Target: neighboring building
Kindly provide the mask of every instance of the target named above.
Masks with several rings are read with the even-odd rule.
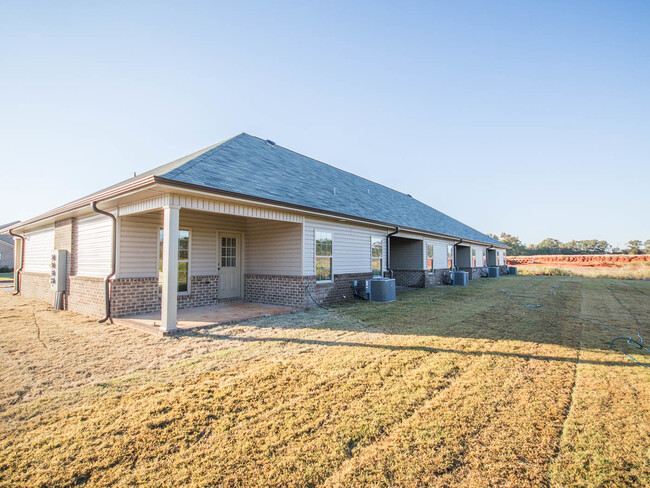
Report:
[[[162,310],[163,328],[175,328],[177,308],[202,306],[222,300],[239,299],[301,308],[313,305],[306,290],[319,301],[328,304],[353,297],[352,282],[391,273],[400,285],[423,287],[441,283],[443,272],[453,266],[469,270],[475,279],[485,265],[505,265],[505,245],[402,193],[247,134],[242,134],[11,227],[24,237],[24,258],[19,290],[23,295],[49,300],[54,296],[48,284],[52,249],[67,249],[67,285],[64,300],[65,308],[98,317],[104,314],[104,279],[111,273],[113,242],[115,238],[115,274],[110,279],[110,310],[113,317]],[[93,212],[91,203],[115,217],[117,231],[113,235],[113,218]]]
[[[9,224],[0,225],[0,269],[8,268],[9,270],[13,270],[14,266],[14,240],[12,236],[4,234],[2,234],[3,230],[9,228],[14,225],[18,223],[18,220]]]

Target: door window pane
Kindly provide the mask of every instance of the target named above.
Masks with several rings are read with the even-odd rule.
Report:
[[[221,267],[237,267],[237,239],[233,237],[221,237]]]

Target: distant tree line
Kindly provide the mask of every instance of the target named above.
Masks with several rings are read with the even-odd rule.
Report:
[[[561,242],[559,239],[547,238],[536,244],[525,244],[518,237],[505,233],[501,233],[501,235],[488,234],[488,236],[505,244],[513,248],[509,252],[510,255],[563,255],[606,254],[650,254],[650,239],[646,239],[644,243],[640,240],[632,240],[628,242],[625,248],[613,247],[607,241],[594,239],[588,240],[573,240],[566,242]]]

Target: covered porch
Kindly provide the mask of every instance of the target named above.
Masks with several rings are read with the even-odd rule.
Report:
[[[264,304],[240,301],[213,304],[208,306],[180,309],[177,312],[175,328],[162,328],[161,312],[152,312],[114,319],[114,323],[155,335],[164,336],[190,330],[225,324],[238,323],[242,321],[257,318],[290,313],[294,311],[293,309],[276,305]]]
[[[117,276],[111,282],[111,313],[115,322],[147,331],[156,330],[165,335],[181,330],[239,321],[257,317],[289,312],[298,307],[290,301],[296,294],[289,294],[282,288],[302,281],[302,217],[285,212],[270,211],[252,206],[171,195],[167,195],[156,202],[145,202],[119,208],[118,216]]]

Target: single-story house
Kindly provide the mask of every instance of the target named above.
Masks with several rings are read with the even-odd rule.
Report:
[[[162,330],[175,329],[177,308],[197,307],[229,300],[243,300],[298,308],[314,306],[312,299],[325,304],[353,298],[352,282],[378,276],[393,275],[398,285],[425,287],[441,283],[443,272],[452,268],[467,270],[476,279],[485,266],[505,266],[507,246],[407,195],[277,145],[273,142],[244,133],[10,227],[16,239],[17,289],[22,295],[52,301],[55,293],[50,287],[52,250],[67,250],[65,288],[61,300],[61,307],[96,317],[120,317],[161,310]]]
[[[3,230],[7,229],[19,222],[15,221],[8,224],[0,225],[0,269],[4,269],[13,270],[14,266],[14,240],[11,236],[6,234],[2,234]]]

